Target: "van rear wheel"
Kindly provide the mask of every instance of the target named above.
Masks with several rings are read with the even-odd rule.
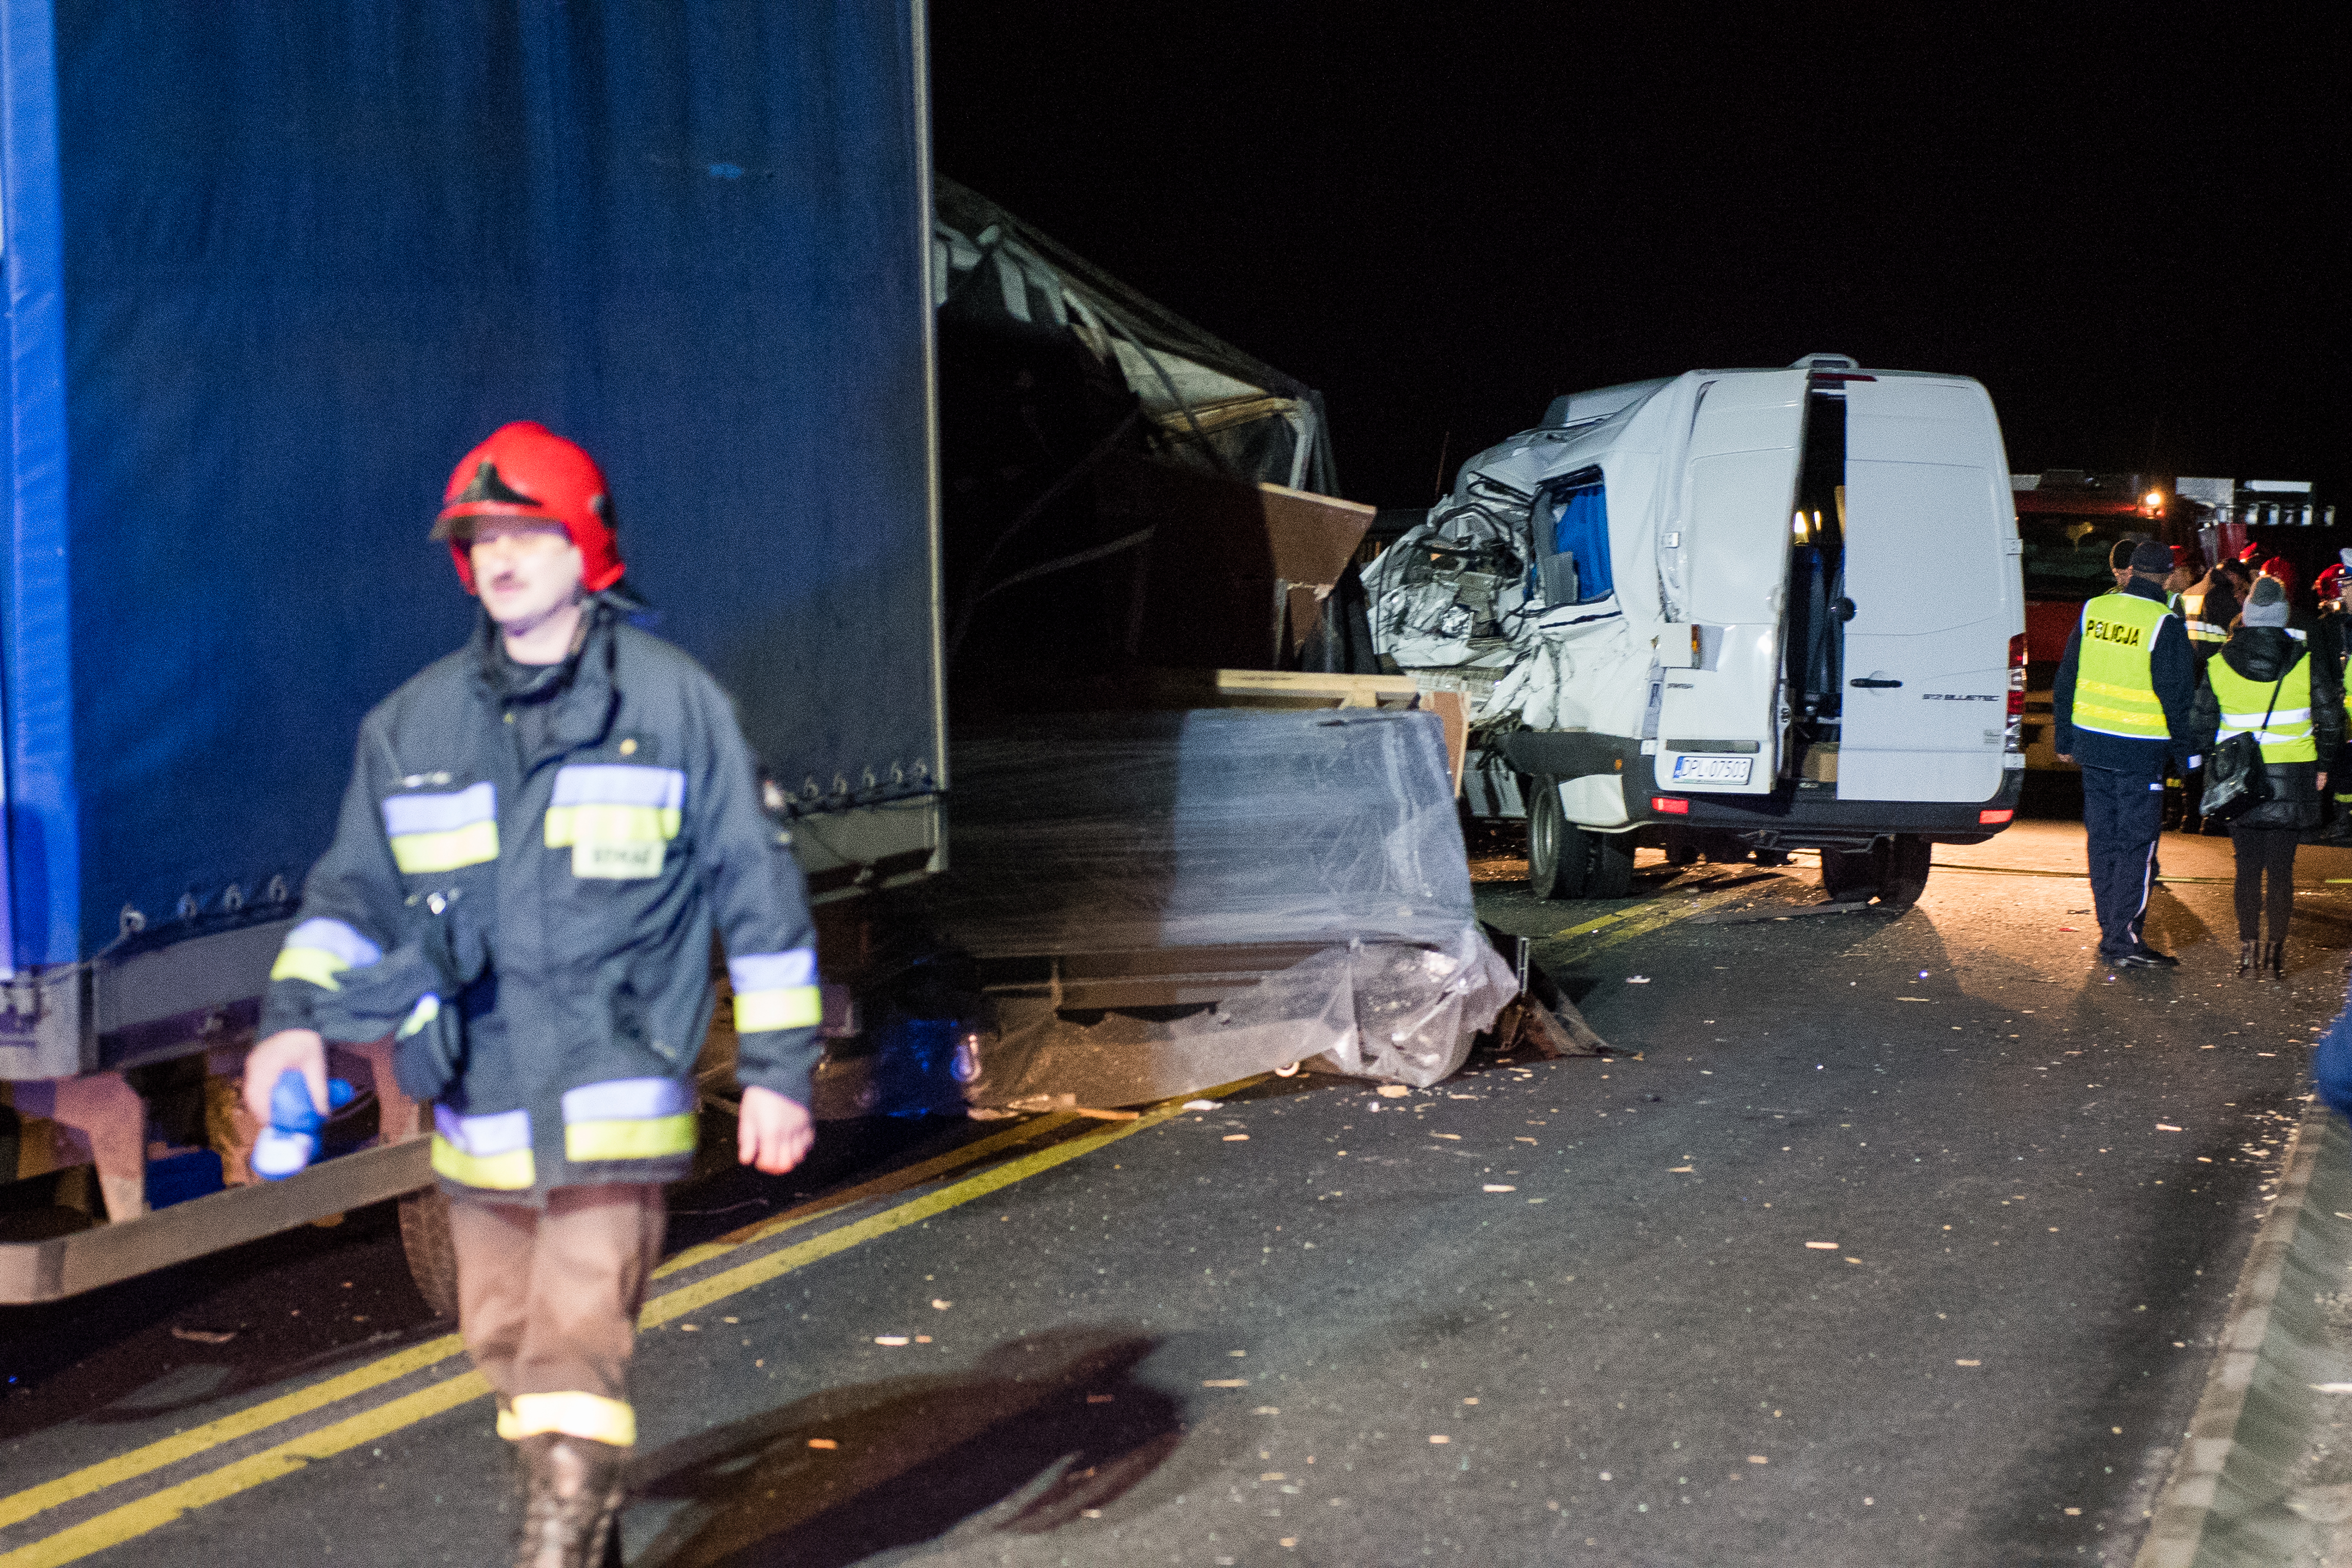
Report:
[[[1896,835],[1876,846],[1873,855],[1878,868],[1878,901],[1882,907],[1899,910],[1910,909],[1924,893],[1932,865],[1932,842],[1917,835]]]
[[[1531,887],[1537,897],[1549,900],[1582,897],[1590,847],[1581,830],[1566,819],[1556,780],[1547,775],[1536,775],[1524,782],[1523,794],[1528,802],[1528,874]]]
[[[1880,879],[1880,856],[1884,842],[1865,850],[1844,850],[1825,847],[1820,851],[1822,885],[1830,901],[1837,903],[1866,903],[1878,890]]]

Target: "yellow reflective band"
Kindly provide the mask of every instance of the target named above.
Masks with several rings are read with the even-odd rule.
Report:
[[[496,822],[486,819],[457,829],[394,836],[389,840],[398,869],[406,875],[428,875],[495,860],[499,856]]]
[[[407,1039],[438,1017],[440,1008],[439,998],[428,993],[419,1000],[407,1017],[395,1032],[395,1038]]]
[[[740,993],[733,997],[735,1025],[738,1035],[815,1026],[823,1020],[823,1007],[820,988],[812,984]]]
[[[516,1440],[543,1433],[558,1433],[626,1447],[635,1445],[637,1428],[631,1405],[584,1392],[516,1394],[509,1412],[500,1412],[498,1435]]]
[[[566,1159],[575,1162],[650,1159],[694,1152],[698,1140],[697,1116],[688,1112],[667,1117],[587,1121],[568,1125],[565,1130]]]
[[[340,991],[341,985],[334,976],[352,966],[340,955],[324,949],[306,946],[288,946],[278,954],[269,974],[269,980],[299,979],[331,992]]]
[[[531,1152],[528,1147],[481,1157],[462,1151],[439,1133],[434,1134],[429,1163],[436,1173],[467,1186],[499,1191],[518,1191],[530,1189],[535,1183],[535,1168]]]
[[[548,807],[544,821],[544,840],[547,847],[563,847],[578,843],[646,843],[673,840],[680,830],[682,817],[679,809],[622,805],[577,805]]]

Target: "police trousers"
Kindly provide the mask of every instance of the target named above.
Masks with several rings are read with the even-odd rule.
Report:
[[[468,1194],[450,1198],[451,1232],[457,1258],[461,1332],[474,1363],[499,1397],[499,1435],[512,1441],[551,1431],[625,1447],[635,1442],[635,1421],[625,1386],[638,1317],[661,1247],[667,1215],[660,1184],[628,1183],[559,1189],[548,1194],[544,1208]]]
[[[2136,773],[2086,765],[2082,769],[2088,867],[2103,956],[2118,956],[2139,946],[2162,821],[2163,795],[2161,773]]]

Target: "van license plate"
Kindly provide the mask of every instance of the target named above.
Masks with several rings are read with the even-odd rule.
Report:
[[[1749,782],[1754,758],[1746,756],[1733,757],[1684,755],[1676,758],[1671,777],[1675,782],[1724,784],[1745,784]]]

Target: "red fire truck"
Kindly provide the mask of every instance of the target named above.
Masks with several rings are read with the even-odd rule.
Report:
[[[2029,770],[2072,771],[2073,764],[2059,763],[2053,741],[2053,688],[2063,651],[2086,600],[2114,587],[2109,562],[2115,542],[2135,534],[2153,537],[2169,545],[2195,546],[2207,507],[2184,500],[2157,475],[2048,468],[2042,473],[2011,475],[2021,542],[2027,640],[2027,689],[2022,736]]]

